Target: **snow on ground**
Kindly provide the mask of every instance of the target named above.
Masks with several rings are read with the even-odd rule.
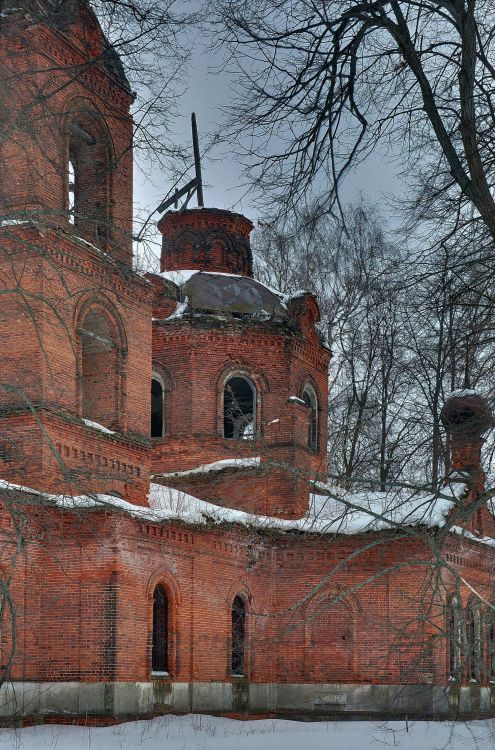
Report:
[[[357,750],[397,748],[401,750],[487,750],[495,748],[495,722],[491,720],[473,721],[469,723],[405,721],[381,722],[358,721],[332,722],[300,722],[281,720],[264,720],[242,721],[202,715],[190,715],[182,717],[169,716],[99,728],[61,725],[47,725],[14,730],[0,728],[0,750]]]

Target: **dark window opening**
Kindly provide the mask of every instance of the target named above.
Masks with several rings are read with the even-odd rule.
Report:
[[[151,437],[162,437],[164,433],[164,393],[162,385],[157,379],[153,378],[151,382]]]
[[[244,676],[245,629],[245,625],[246,617],[244,600],[240,596],[236,596],[233,602],[232,608],[231,657],[231,674],[235,676]]]
[[[449,659],[449,674],[451,678],[458,679],[459,675],[460,661],[460,625],[459,612],[456,598],[452,598],[448,610],[448,621],[447,625],[448,637]]]
[[[76,173],[73,160],[70,157],[68,168],[68,200],[69,216],[69,220],[71,224],[75,224],[75,187]]]
[[[153,620],[152,643],[152,672],[159,673],[168,673],[168,601],[166,593],[163,587],[160,585],[155,588],[153,596]]]
[[[225,385],[224,392],[224,437],[232,439],[253,439],[255,436],[255,387],[247,378],[236,376],[229,379]]]
[[[313,451],[318,451],[318,408],[316,396],[313,390],[307,387],[303,393],[303,399],[305,403],[310,410],[310,414],[308,427],[307,446]]]
[[[488,630],[487,634],[488,638],[488,657],[489,661],[488,666],[489,670],[488,672],[490,681],[495,681],[495,624],[491,621],[488,626]]]
[[[479,612],[475,612],[472,606],[468,606],[466,612],[465,629],[466,633],[467,655],[467,675],[469,680],[474,681],[478,681],[480,676],[480,649],[479,626]]]
[[[85,316],[81,329],[82,340],[81,345],[81,411],[83,417],[109,428],[113,427],[118,423],[120,390],[120,352],[106,316],[97,311],[91,311]]]
[[[68,126],[69,143],[68,152],[68,181],[67,206],[69,213],[69,220],[84,239],[104,247],[107,241],[110,217],[110,173],[111,169],[110,150],[103,123],[98,116],[86,111],[78,111]]]

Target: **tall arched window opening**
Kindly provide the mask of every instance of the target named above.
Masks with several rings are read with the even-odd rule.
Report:
[[[233,601],[231,615],[231,674],[235,676],[243,676],[245,673],[245,635],[246,617],[245,604],[242,597],[236,596]]]
[[[157,673],[168,673],[168,599],[164,588],[160,584],[154,589],[153,600],[153,615],[152,638],[152,672]]]
[[[232,439],[253,439],[256,435],[256,390],[254,384],[247,378],[240,376],[233,376],[226,383],[224,389],[224,437]]]
[[[164,434],[164,391],[162,383],[156,378],[152,378],[151,383],[151,437],[162,437]]]
[[[104,122],[98,113],[83,109],[74,113],[68,126],[68,188],[67,199],[70,221],[84,238],[105,248],[109,233],[110,212],[111,166],[109,137]]]
[[[481,658],[480,617],[480,609],[471,602],[466,609],[465,622],[465,633],[467,649],[466,657],[467,667],[467,678],[472,681],[476,681],[480,680],[481,666],[480,662]]]
[[[488,667],[488,678],[492,683],[495,679],[495,625],[493,612],[490,615],[487,625],[487,645]]]
[[[460,614],[457,597],[453,596],[450,600],[447,610],[447,626],[448,646],[449,668],[449,674],[452,679],[458,679],[460,671]]]
[[[121,357],[121,352],[115,327],[101,310],[91,310],[84,317],[80,331],[81,339],[81,412],[83,417],[109,428],[117,427],[120,420],[121,370],[122,366]]]
[[[316,452],[318,449],[318,403],[315,391],[311,386],[307,385],[304,389],[303,394],[303,399],[305,403],[310,411],[308,428],[307,443],[308,448]]]
[[[69,156],[68,173],[68,200],[69,218],[69,222],[74,225],[75,223],[75,184],[76,174],[73,160]]]

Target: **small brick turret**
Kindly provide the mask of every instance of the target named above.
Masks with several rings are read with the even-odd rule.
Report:
[[[476,486],[482,491],[484,474],[481,465],[481,449],[485,439],[481,436],[493,425],[493,418],[486,400],[473,391],[461,391],[452,395],[445,403],[441,412],[442,422],[450,438],[451,459],[451,471],[460,471],[467,472],[471,475]]]
[[[467,502],[469,503],[477,499],[484,490],[485,476],[481,462],[481,450],[485,441],[482,436],[493,426],[493,416],[486,400],[472,390],[457,391],[446,400],[441,412],[441,420],[450,440],[450,467],[447,481],[451,481],[452,477],[459,472],[467,476],[467,485],[468,489]],[[471,530],[482,534],[487,524],[493,527],[493,518],[484,507],[480,507],[470,520]]]

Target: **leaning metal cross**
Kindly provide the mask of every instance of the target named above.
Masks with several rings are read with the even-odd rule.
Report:
[[[177,210],[179,198],[187,196],[180,210],[184,210],[187,206],[189,201],[196,191],[198,207],[204,207],[202,178],[199,146],[196,119],[195,113],[192,113],[191,118],[195,171],[195,177],[180,189],[175,189],[174,193],[171,197],[166,199],[158,206],[157,211],[162,214],[168,208],[173,205]]]

